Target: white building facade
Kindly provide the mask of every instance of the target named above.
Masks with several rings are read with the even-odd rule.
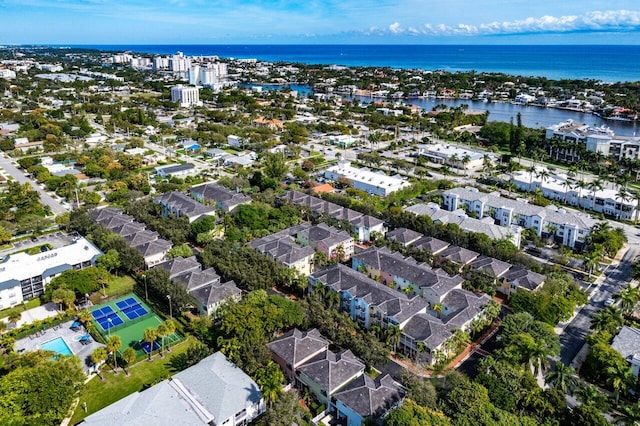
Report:
[[[199,94],[199,88],[195,87],[179,85],[171,88],[171,98],[172,102],[179,103],[181,107],[188,107],[197,105],[201,105]]]

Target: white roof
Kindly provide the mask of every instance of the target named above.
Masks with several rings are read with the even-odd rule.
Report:
[[[10,281],[15,280],[19,281],[33,277],[43,275],[44,277],[54,275],[82,262],[92,261],[103,253],[86,239],[81,237],[73,243],[67,246],[33,255],[22,252],[11,255],[0,265],[0,284]]]
[[[326,169],[329,171],[340,175],[354,182],[359,182],[395,191],[401,189],[410,185],[408,181],[400,177],[393,176],[389,176],[385,174],[372,171],[367,168],[357,168],[351,167],[350,162],[342,160],[339,164]]]

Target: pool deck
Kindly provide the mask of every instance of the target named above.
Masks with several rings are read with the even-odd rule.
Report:
[[[71,350],[81,361],[85,374],[93,373],[93,367],[90,360],[91,353],[98,347],[104,347],[104,345],[96,342],[91,337],[91,343],[84,345],[79,342],[80,337],[88,333],[82,326],[79,331],[75,332],[69,328],[74,321],[69,321],[61,324],[59,328],[55,329],[51,328],[47,329],[44,334],[41,334],[37,337],[34,335],[15,341],[14,348],[16,352],[28,352],[38,350],[42,344],[59,337],[63,338]]]

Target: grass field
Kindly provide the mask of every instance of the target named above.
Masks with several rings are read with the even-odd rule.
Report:
[[[141,361],[128,369],[131,376],[127,377],[121,368],[115,374],[109,370],[102,372],[104,381],[96,376],[86,384],[79,396],[79,403],[72,417],[70,424],[75,425],[87,416],[135,392],[142,391],[145,387],[170,376],[172,372],[169,365],[171,357],[185,352],[190,344],[195,340],[188,338],[173,347],[170,353],[166,353],[166,357],[160,358],[157,354],[151,362]],[[87,412],[82,408],[85,402],[87,406]]]
[[[153,310],[136,296],[131,293],[107,303],[93,307],[92,311],[109,305],[125,323],[112,329],[103,330],[96,320],[93,321],[95,327],[105,340],[111,335],[118,335],[122,341],[122,351],[128,347],[133,347],[138,353],[139,357],[144,355],[140,344],[145,330],[150,327],[156,327],[163,322]],[[130,321],[126,315],[120,311],[116,304],[117,302],[133,297],[150,313],[150,315]],[[179,340],[180,336],[175,333],[166,339],[166,344]]]
[[[108,284],[105,288],[106,297],[118,296],[127,294],[132,292],[135,282],[133,278],[127,275],[117,276],[119,277],[112,276]],[[91,301],[95,304],[99,304],[104,296],[102,288],[96,292],[90,297]]]

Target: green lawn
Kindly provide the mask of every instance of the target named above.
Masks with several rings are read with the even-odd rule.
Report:
[[[115,375],[108,367],[101,374],[105,381],[101,381],[97,376],[87,383],[79,396],[79,403],[70,423],[75,425],[87,416],[117,401],[134,392],[142,391],[144,387],[153,384],[171,375],[168,364],[172,355],[183,353],[194,340],[190,337],[172,347],[171,352],[161,359],[157,354],[151,362],[144,360],[140,361],[129,369],[130,374],[128,378],[120,368]],[[83,405],[86,401],[87,413],[83,410]]]
[[[105,292],[107,297],[119,296],[127,294],[132,293],[135,282],[133,278],[127,275],[121,276],[112,276],[107,286],[105,286]],[[90,296],[90,300],[95,304],[99,304],[103,302],[103,293],[101,289],[94,293]]]
[[[0,311],[0,318],[4,318],[9,317],[12,313],[17,312],[21,313],[26,310],[31,309],[37,307],[41,305],[41,300],[38,298],[27,301],[25,306],[20,305]]]

